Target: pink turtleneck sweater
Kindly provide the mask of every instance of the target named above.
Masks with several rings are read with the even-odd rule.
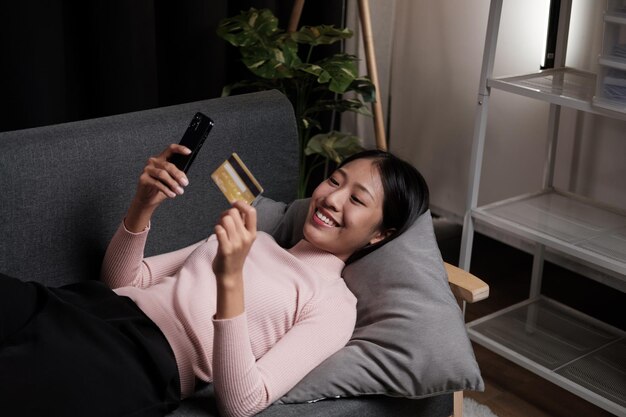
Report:
[[[143,253],[148,232],[131,233],[122,224],[111,241],[104,259],[101,277],[117,294],[130,297],[159,327],[169,342],[175,355],[181,380],[181,394],[183,398],[193,394],[196,379],[214,383],[219,408],[224,416],[249,416],[261,411],[284,394],[317,365],[348,342],[354,328],[356,313],[356,299],[346,286],[340,275],[345,263],[331,254],[320,250],[304,240],[289,250],[282,249],[269,234],[259,232],[244,265],[245,312],[237,317],[225,320],[214,320],[216,305],[216,284],[211,265],[219,244],[213,235],[206,240],[177,251],[144,259]]]

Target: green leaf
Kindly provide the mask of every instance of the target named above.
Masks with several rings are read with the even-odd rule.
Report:
[[[376,95],[375,92],[375,87],[369,78],[365,77],[359,77],[354,79],[350,86],[346,90],[346,92],[353,91],[362,96],[364,102],[375,102]]]
[[[353,32],[347,28],[341,29],[326,25],[322,25],[318,26],[304,26],[298,31],[291,34],[291,38],[296,42],[313,46],[322,45],[329,45],[342,40],[350,38],[353,36]]]
[[[268,38],[281,31],[278,27],[278,20],[269,9],[264,9],[257,11],[252,8],[248,14],[248,25],[262,38]]]
[[[323,72],[323,68],[318,65],[314,64],[306,63],[301,63],[303,64],[299,66],[299,70],[315,76],[318,77]]]
[[[306,155],[318,154],[335,162],[340,163],[345,158],[364,149],[362,145],[359,137],[345,133],[336,131],[332,131],[327,133],[315,135],[309,141],[305,150]]]
[[[285,42],[270,48],[262,48],[258,46],[246,47],[241,47],[240,50],[242,57],[242,61],[251,72],[260,77],[268,79],[287,78],[293,77],[296,70],[301,66],[301,62],[297,54],[297,44],[289,39],[285,38]]]
[[[282,32],[278,28],[278,20],[269,9],[257,10],[252,8],[246,12],[242,12],[238,15],[230,18],[222,19],[216,31],[218,35],[236,47],[248,47],[261,44],[265,46],[272,44],[275,40],[276,36]]]
[[[345,92],[352,83],[357,78],[357,68],[356,63],[357,59],[355,56],[341,53],[342,54],[336,54],[319,62],[318,64],[323,70],[317,81],[323,83],[329,82],[329,88],[332,92],[341,93]]]

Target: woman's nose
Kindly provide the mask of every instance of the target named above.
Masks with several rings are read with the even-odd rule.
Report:
[[[327,208],[331,209],[338,212],[339,207],[341,207],[344,198],[344,194],[343,190],[335,190],[326,195],[324,200],[326,204]]]

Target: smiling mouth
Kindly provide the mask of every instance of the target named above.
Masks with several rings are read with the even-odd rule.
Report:
[[[324,215],[318,210],[316,210],[314,214],[315,218],[325,225],[329,227],[335,227],[339,226],[333,219],[328,217]]]

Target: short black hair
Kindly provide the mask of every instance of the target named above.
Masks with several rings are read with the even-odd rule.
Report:
[[[409,163],[386,151],[378,150],[367,150],[352,155],[343,160],[338,167],[339,168],[355,160],[362,159],[371,159],[379,172],[383,188],[383,216],[381,228],[387,230],[393,229],[392,233],[381,241],[358,250],[347,259],[347,265],[368,254],[399,236],[411,226],[417,218],[427,211],[429,207],[429,191],[427,183],[419,171]]]

